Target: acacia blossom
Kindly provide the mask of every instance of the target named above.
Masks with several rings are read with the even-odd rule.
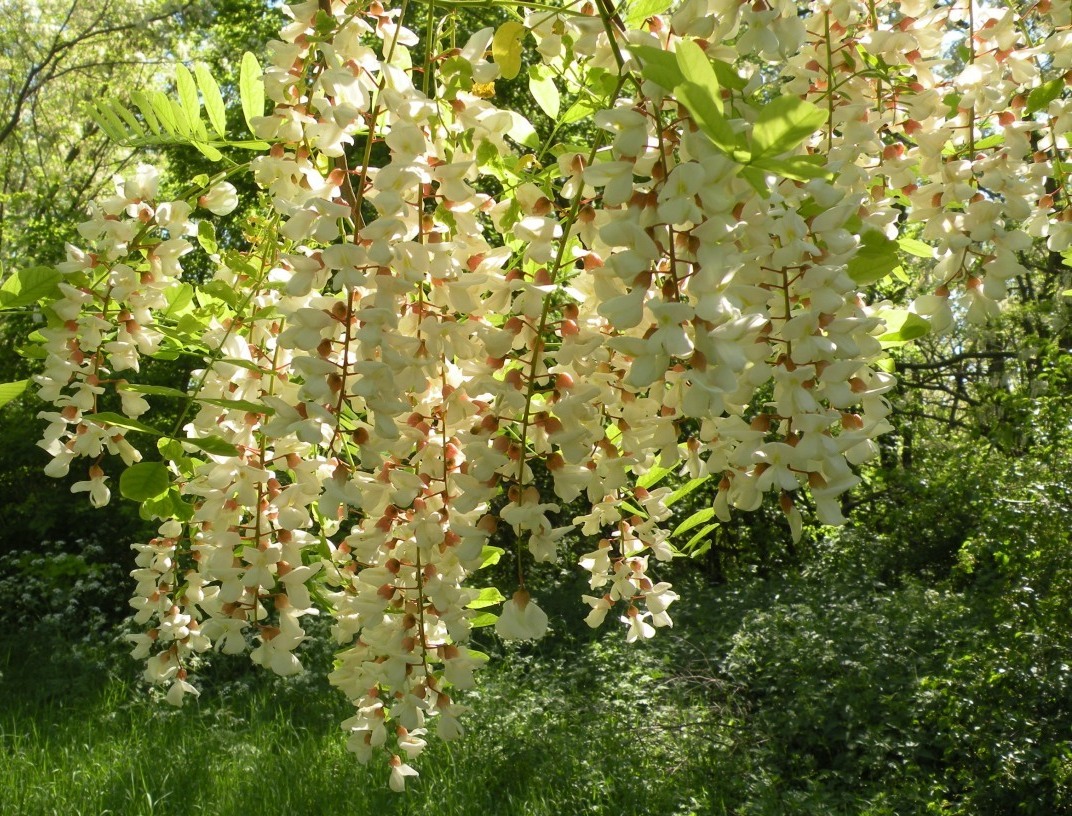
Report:
[[[106,506],[119,485],[157,524],[157,536],[135,546],[134,653],[176,706],[195,691],[190,672],[208,649],[239,653],[283,676],[302,671],[303,618],[325,611],[339,652],[330,679],[355,707],[342,726],[358,759],[385,756],[390,788],[402,791],[432,727],[443,740],[463,734],[458,697],[487,657],[468,646],[473,626],[491,624],[503,639],[538,639],[549,629],[536,564],[569,558],[587,572],[591,592],[578,603],[591,627],[616,618],[631,643],[671,626],[676,591],[658,573],[680,551],[671,475],[713,488],[707,513],[722,522],[774,495],[795,537],[809,511],[827,525],[844,522],[841,499],[889,426],[891,376],[883,369],[891,311],[868,287],[895,268],[908,229],[927,281],[910,314],[940,332],[957,320],[984,321],[996,315],[1024,251],[1037,240],[1059,253],[1072,246],[1064,188],[1071,104],[1064,87],[1069,19],[1061,4],[829,2],[690,0],[624,29],[591,6],[525,10],[521,27],[555,88],[592,116],[589,144],[543,144],[531,122],[496,105],[495,90],[516,72],[494,29],[477,30],[459,47],[410,11],[327,0],[292,4],[262,74],[270,109],[249,117],[254,135],[269,144],[248,166],[267,206],[245,223],[249,247],[221,250],[201,214],[228,215],[240,201],[225,169],[183,200],[161,200],[158,171],[144,164],[116,179],[115,192],[92,204],[66,259],[41,337],[46,359],[37,378],[51,476],[91,462],[73,489]],[[145,357],[195,353],[175,428],[151,426],[155,400],[182,394],[137,382]],[[472,576],[507,550],[519,563],[519,586],[509,595],[475,587]],[[213,264],[212,281],[194,287],[181,269],[195,236]],[[966,57],[951,58],[945,34],[961,38]],[[103,465],[116,456],[127,468],[119,481]],[[415,29],[436,32],[420,50]],[[575,499],[588,511],[562,518]],[[817,123],[795,132],[793,116]]]

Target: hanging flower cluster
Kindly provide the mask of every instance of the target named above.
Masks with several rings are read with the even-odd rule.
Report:
[[[100,507],[111,499],[104,459],[122,458],[121,491],[159,521],[158,537],[137,546],[135,652],[175,705],[196,691],[188,676],[194,655],[214,647],[287,675],[299,671],[304,616],[329,612],[339,650],[331,680],[354,704],[347,745],[363,761],[386,748],[392,789],[402,790],[431,728],[445,740],[463,733],[459,696],[486,657],[466,647],[473,627],[491,622],[504,639],[538,639],[549,629],[531,564],[567,557],[566,533],[579,534],[591,591],[579,606],[591,626],[616,617],[632,642],[668,626],[676,594],[657,569],[675,555],[669,473],[710,481],[717,520],[775,497],[797,536],[806,506],[825,524],[842,523],[840,499],[888,426],[883,348],[927,329],[992,316],[1035,238],[1057,253],[1072,245],[1065,191],[1072,22],[1068,4],[825,0],[687,0],[658,12],[596,0],[554,8],[535,3],[504,25],[461,36],[463,20],[436,7],[322,0],[295,4],[262,73],[271,112],[246,88],[247,119],[264,152],[170,201],[160,200],[156,170],[144,165],[117,182],[115,195],[94,204],[65,265],[43,339],[48,358],[39,378],[52,476],[88,460],[87,478],[74,485]],[[264,195],[264,211],[246,226],[249,250],[219,250],[201,211],[223,216],[238,206],[230,175],[247,169]],[[867,300],[866,287],[897,271],[905,252],[919,256],[930,286],[908,312]],[[527,53],[535,55],[528,77],[540,107],[558,121],[544,142],[524,116],[494,102]],[[199,359],[184,390],[136,384],[143,358],[183,352]],[[517,586],[481,589],[472,575],[502,555],[492,540],[513,542]],[[171,433],[140,421],[156,398],[182,398],[182,415]],[[213,280],[194,286],[179,264],[198,240],[216,265]],[[562,527],[563,507],[581,498],[588,510]],[[588,123],[580,144],[554,136]]]

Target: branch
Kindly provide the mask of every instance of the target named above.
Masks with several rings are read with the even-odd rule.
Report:
[[[44,56],[38,63],[31,65],[21,86],[13,95],[13,108],[6,120],[0,127],[0,144],[4,143],[16,129],[21,118],[23,109],[28,99],[34,95],[46,84],[58,75],[60,61],[67,52],[79,45],[95,38],[141,28],[171,17],[189,7],[190,2],[186,2],[179,6],[133,22],[88,29],[65,40],[60,40],[60,35],[70,21],[78,1],[74,0],[63,24]]]
[[[1011,359],[1019,356],[1014,352],[991,351],[993,352],[964,352],[938,361],[919,363],[910,363],[898,360],[895,364],[895,370],[924,370],[949,367],[965,360],[976,359]]]

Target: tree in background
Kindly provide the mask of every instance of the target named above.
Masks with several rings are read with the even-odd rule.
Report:
[[[278,27],[278,13],[253,0],[139,2],[70,0],[31,4],[11,1],[0,4],[0,85],[0,268],[9,270],[62,260],[65,242],[79,240],[76,228],[87,202],[130,162],[136,150],[109,139],[94,120],[91,107],[105,95],[129,101],[131,92],[167,89],[176,61],[194,56],[225,74],[230,68],[227,58],[267,39]],[[0,434],[5,452],[0,478],[0,551],[27,546],[27,530],[38,540],[65,541],[74,549],[78,540],[103,546],[106,558],[123,562],[129,541],[143,533],[145,523],[133,512],[120,511],[107,517],[68,506],[68,486],[40,476],[46,457],[26,430],[42,405],[25,398],[8,406]],[[15,352],[31,327],[30,316],[9,310],[0,320],[0,381],[24,381],[37,370],[40,361]],[[183,145],[159,145],[154,159],[180,177],[199,173],[201,155]],[[182,369],[164,360],[152,368],[153,381],[183,380]]]

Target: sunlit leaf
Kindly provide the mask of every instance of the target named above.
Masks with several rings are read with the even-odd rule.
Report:
[[[37,266],[19,270],[7,278],[0,287],[0,310],[20,308],[32,305],[42,299],[58,293],[58,284],[62,279],[61,273],[51,267]]]
[[[153,396],[180,398],[187,399],[189,395],[178,389],[166,386],[140,384],[134,383],[126,383],[118,386],[118,390],[125,391]]]
[[[897,241],[892,240],[877,230],[869,230],[863,233],[859,247],[847,266],[848,275],[853,281],[862,286],[870,285],[884,278],[900,265],[900,259],[897,250],[899,245]]]
[[[550,119],[557,119],[560,108],[560,96],[559,91],[548,69],[544,65],[532,66],[529,70],[529,90],[537,104]]]
[[[674,471],[670,468],[658,467],[654,467],[638,478],[636,483],[638,487],[649,489],[653,487]]]
[[[202,64],[197,64],[194,70],[198,85],[200,89],[207,117],[215,132],[222,138],[226,138],[226,111],[223,99],[218,85],[207,68]]]
[[[1060,97],[1065,86],[1064,77],[1058,77],[1033,89],[1029,94],[1025,111],[1029,115],[1048,108],[1051,103]]]
[[[934,248],[924,242],[917,239],[905,237],[897,238],[897,243],[900,250],[908,254],[921,258],[930,259],[934,257]]]
[[[926,319],[917,314],[901,309],[889,309],[878,312],[878,316],[883,319],[886,325],[887,331],[877,339],[885,345],[893,345],[908,342],[926,335],[930,330],[930,324]]]
[[[253,133],[252,118],[263,116],[265,99],[261,67],[256,57],[250,52],[244,52],[240,67],[240,79],[239,84],[240,98],[243,115],[249,129]]]
[[[702,132],[706,134],[718,148],[731,157],[738,146],[734,131],[721,112],[722,108],[720,101],[716,100],[717,92],[717,85],[711,88],[686,81],[674,88],[674,94],[685,107]]]
[[[512,79],[520,73],[523,41],[527,31],[524,25],[516,21],[508,21],[501,24],[496,31],[492,43],[492,54],[495,62],[499,67],[503,79]]]
[[[114,412],[100,412],[96,413],[83,415],[83,419],[92,421],[101,425],[109,425],[127,430],[131,430],[158,436],[163,436],[163,432],[153,427],[139,421]]]
[[[773,157],[793,150],[818,129],[827,120],[827,114],[815,105],[792,95],[778,96],[762,106],[753,128],[752,136],[753,152],[756,157]]]
[[[645,22],[648,18],[665,13],[673,4],[672,0],[636,0],[629,5],[625,17],[625,21],[627,29],[636,29]]]
[[[669,90],[686,81],[674,54],[651,46],[631,45],[629,50],[641,60],[643,77]]]
[[[665,501],[665,505],[670,506],[678,501],[682,498],[690,494],[712,478],[709,475],[692,479],[684,485],[673,492]]]
[[[704,508],[694,513],[677,526],[672,534],[676,536],[695,528],[709,521],[715,516],[715,510],[712,508]]]
[[[213,455],[228,456],[237,456],[239,452],[238,448],[234,445],[218,437],[211,436],[199,438],[181,438],[177,441],[189,445]]]
[[[497,621],[499,616],[489,612],[481,612],[469,619],[469,624],[471,628],[481,628],[494,625]]]
[[[506,600],[505,596],[495,587],[487,587],[480,590],[478,596],[467,604],[467,608],[476,609],[483,608],[499,604]]]
[[[141,462],[130,466],[121,474],[119,482],[120,491],[123,496],[129,499],[140,502],[154,499],[167,493],[170,486],[170,479],[167,467],[163,462]]]
[[[696,86],[706,92],[706,102],[720,117],[723,112],[723,105],[720,93],[720,86],[713,67],[702,49],[692,40],[682,40],[677,44],[676,61],[684,80],[684,85]],[[707,115],[709,111],[705,110],[700,114]],[[699,92],[694,89],[691,93],[695,95]],[[690,113],[697,113],[690,108]],[[697,95],[697,101],[701,100]]]
[[[0,384],[0,408],[20,396],[26,389],[30,381],[24,380],[11,382]]]
[[[200,104],[198,96],[196,83],[192,74],[183,64],[179,63],[175,67],[176,79],[176,86],[180,104],[187,122],[190,126],[192,132],[196,132],[196,124],[200,119]]]

